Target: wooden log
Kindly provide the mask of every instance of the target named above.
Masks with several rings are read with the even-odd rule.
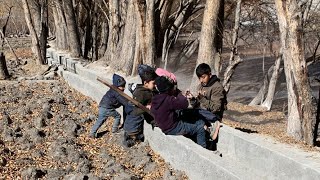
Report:
[[[3,53],[1,51],[0,56],[0,79],[3,80],[8,78],[9,77],[9,73],[7,67],[5,57]]]
[[[151,115],[153,118],[153,116],[148,108],[147,108],[139,102],[134,99],[119,89],[115,86],[106,81],[99,77],[96,79],[103,84],[114,90],[119,93],[122,97],[126,98],[127,100],[131,102],[135,105],[142,109],[144,111]]]

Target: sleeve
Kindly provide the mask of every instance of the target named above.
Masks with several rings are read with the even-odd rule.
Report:
[[[120,94],[116,92],[116,98],[119,103],[123,106],[126,106],[128,102],[128,100],[122,96]]]
[[[218,112],[222,110],[222,106],[224,97],[224,90],[221,84],[219,83],[217,87],[212,88],[212,90],[210,94],[210,99],[205,98],[207,97],[202,97],[199,101],[201,105],[202,106],[213,113]]]
[[[144,93],[134,93],[134,99],[138,101],[140,103],[145,106],[147,105],[145,101],[146,101],[146,98]],[[145,112],[140,108],[136,106],[135,106],[132,113],[135,115],[139,115]]]
[[[180,93],[176,96],[178,97],[171,96],[173,97],[169,97],[171,98],[171,104],[170,102],[171,106],[170,109],[175,110],[184,109],[188,108],[188,102],[187,98]]]

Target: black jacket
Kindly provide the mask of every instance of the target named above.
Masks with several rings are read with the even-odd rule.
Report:
[[[148,123],[149,122],[153,120],[152,116],[145,112],[143,110],[136,106],[131,103],[127,103],[129,104],[125,107],[125,111],[127,115],[124,124],[124,130],[128,132],[128,134],[133,134],[143,132],[143,123],[145,119]],[[145,106],[151,103],[151,100],[153,96],[154,92],[151,90],[144,88],[142,84],[138,84],[136,88],[133,93],[133,98]]]

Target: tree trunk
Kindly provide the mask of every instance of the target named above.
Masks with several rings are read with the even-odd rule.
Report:
[[[92,34],[93,26],[92,19],[93,9],[92,0],[88,0],[88,4],[87,15],[85,22],[86,22],[85,33],[84,51],[83,56],[86,59],[88,59],[88,55],[91,47],[92,47]]]
[[[69,46],[71,54],[74,57],[80,57],[81,55],[81,46],[79,33],[77,23],[73,6],[72,0],[64,0],[63,3],[64,3],[65,15],[67,26],[69,38]]]
[[[30,9],[28,4],[27,0],[22,0],[22,2],[24,10],[26,21],[28,27],[31,35],[32,40],[32,44],[33,48],[32,48],[37,57],[37,64],[44,64],[45,60],[42,55],[41,52],[39,41],[37,34],[35,30],[31,15]]]
[[[302,13],[301,8],[295,0],[292,1],[286,0],[279,1],[275,0],[279,24],[281,44],[283,51],[284,66],[287,83],[288,95],[288,120],[287,133],[297,139],[302,140],[307,144],[314,145],[316,134],[315,135],[316,129],[316,100],[312,95],[308,76],[308,72],[304,55],[303,29],[302,24]]]
[[[141,61],[140,59],[139,61],[145,64],[152,65],[154,64],[154,60],[155,54],[154,56],[155,49],[154,44],[154,35],[155,37],[154,30],[154,0],[145,1],[143,0],[137,0],[137,5],[136,3],[137,11],[137,18],[139,37],[139,48]]]
[[[224,77],[223,84],[222,84],[226,92],[229,92],[230,86],[230,81],[235,69],[238,64],[242,62],[242,59],[239,57],[237,49],[237,44],[239,28],[240,24],[241,6],[242,1],[240,0],[238,0],[237,3],[235,15],[235,25],[233,30],[232,41],[232,46],[230,55],[229,64],[225,72]],[[219,69],[220,67],[220,63],[218,63],[219,65]],[[222,47],[222,42],[221,44],[221,49]]]
[[[154,7],[155,0],[149,0],[147,1],[146,2],[147,7],[146,12],[146,21],[144,22],[146,25],[145,29],[146,33],[145,41],[146,55],[144,63],[147,64],[154,66],[155,52],[155,40],[154,17],[155,5]]]
[[[56,30],[55,32],[56,40],[55,44],[57,49],[68,50],[68,33],[66,21],[64,12],[61,0],[55,0],[52,9],[53,14],[54,18],[54,22]]]
[[[214,44],[216,36],[216,29],[218,21],[218,14],[220,9],[221,1],[219,0],[207,0],[203,16],[203,21],[201,31],[200,41],[199,48],[198,57],[196,65],[198,65],[202,63],[206,63],[211,67],[213,75],[214,74],[218,71],[214,69],[215,61],[216,46]],[[190,87],[191,91],[195,91],[196,87],[198,83],[198,78],[194,72],[194,74]]]
[[[273,72],[270,80],[268,89],[266,97],[262,104],[263,107],[267,107],[266,108],[269,112],[271,109],[272,104],[274,97],[276,87],[278,80],[279,77],[283,69],[281,68],[280,67],[282,57],[282,53],[280,49],[281,54],[277,58],[273,67]]]
[[[135,27],[136,21],[136,13],[135,8],[134,1],[128,1],[127,12],[126,19],[124,27],[124,33],[122,39],[121,39],[123,42],[117,57],[118,60],[116,61],[111,62],[110,65],[113,69],[118,70],[120,70],[126,73],[126,75],[130,75],[132,71],[132,68],[135,54],[136,42],[136,25]]]
[[[7,67],[5,57],[3,53],[1,51],[0,56],[0,80],[4,80],[8,78],[9,77],[9,73]]]
[[[44,60],[44,63],[48,63],[46,61],[46,50],[47,46],[48,28],[48,4],[47,0],[42,0],[44,1],[41,1],[41,22],[39,35],[40,47],[42,59]]]
[[[216,71],[216,75],[219,77],[220,77],[221,69],[222,68],[221,63],[222,59],[221,58],[223,46],[223,40],[224,22],[224,12],[225,0],[221,0],[220,3],[221,3],[220,6],[218,16],[217,24],[215,34],[215,42],[214,42],[216,50],[215,58],[214,63],[215,61],[214,67]]]
[[[277,80],[282,69],[280,69],[281,58],[281,54],[275,61],[275,63],[268,69],[268,73],[264,75],[264,81],[258,93],[254,99],[248,104],[251,106],[256,105],[260,105],[264,107],[268,110],[270,110],[274,96]]]
[[[108,27],[108,23],[106,22],[102,22],[101,29],[101,43],[99,51],[99,57],[102,57],[105,53],[107,48],[108,40],[108,33],[109,35]]]
[[[109,27],[109,32],[108,39],[107,50],[104,55],[106,63],[109,63],[115,60],[117,49],[117,45],[119,40],[120,28],[119,6],[119,1],[117,0],[110,0],[109,5],[110,16]]]
[[[100,19],[97,12],[98,8],[97,2],[94,3],[93,18],[93,26],[92,31],[93,29],[92,36],[92,60],[95,61],[99,59],[99,39],[99,21]]]
[[[264,100],[267,93],[267,90],[269,86],[269,80],[272,74],[274,67],[274,65],[273,65],[269,68],[268,73],[265,74],[264,77],[263,83],[258,93],[255,97],[249,104],[251,106],[258,105],[262,104]]]
[[[34,24],[34,27],[37,34],[38,35],[40,35],[41,29],[41,21],[42,23],[41,16],[42,8],[40,0],[31,0],[31,1],[29,5],[31,7],[32,17],[34,21],[33,20]]]

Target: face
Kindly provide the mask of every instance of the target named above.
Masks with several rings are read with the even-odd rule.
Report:
[[[202,85],[206,85],[209,81],[211,77],[211,73],[209,74],[203,74],[203,75],[199,77],[199,80]]]
[[[118,89],[122,91],[126,90],[125,89],[125,87],[123,87],[119,86]]]
[[[155,86],[155,82],[156,81],[152,80],[148,82],[144,82],[144,87],[148,89],[153,90]]]

